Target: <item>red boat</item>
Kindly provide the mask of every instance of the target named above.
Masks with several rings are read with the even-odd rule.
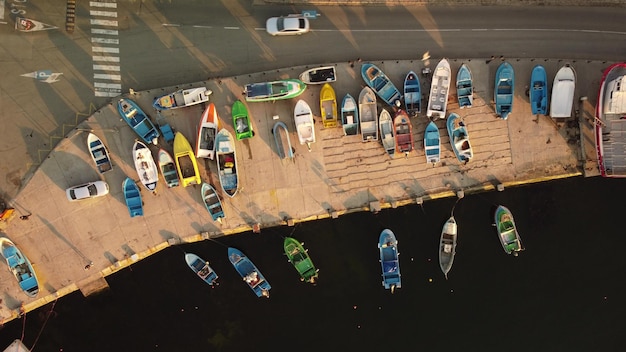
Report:
[[[598,156],[598,166],[602,177],[622,178],[626,177],[626,150],[623,146],[626,141],[626,63],[623,62],[612,65],[604,72],[601,83],[597,101],[596,112],[596,117],[594,122],[595,128],[596,147]]]
[[[408,115],[404,110],[398,109],[395,115],[394,119],[396,146],[398,152],[407,154],[414,149],[414,143],[412,129],[412,125]]]

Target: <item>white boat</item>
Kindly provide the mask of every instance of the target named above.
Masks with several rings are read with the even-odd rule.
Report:
[[[550,111],[549,111],[551,118],[556,119],[567,118],[571,116],[575,89],[576,76],[572,67],[567,64],[559,69],[554,79],[550,104]]]
[[[457,241],[457,224],[453,216],[451,216],[444,225],[442,229],[440,240],[439,259],[440,267],[446,279],[448,274],[451,269],[454,259],[456,249]]]
[[[364,87],[360,93],[359,98],[359,119],[363,142],[378,140],[378,116],[377,111],[376,96],[373,90],[368,87]]]
[[[312,111],[310,107],[306,101],[300,99],[296,104],[294,111],[294,117],[296,129],[298,135],[299,141],[301,145],[306,144],[309,151],[311,150],[310,144],[316,141],[315,133],[315,129]]]
[[[299,75],[299,79],[306,84],[319,84],[335,82],[336,80],[336,71],[334,66],[326,66],[322,67],[318,67],[310,69],[305,71]]]
[[[383,146],[385,150],[392,159],[395,153],[396,146],[395,145],[394,128],[394,124],[390,114],[387,110],[383,108],[379,116],[379,122],[381,141]]]
[[[612,65],[604,71],[597,100],[595,124],[595,132],[596,148],[598,156],[598,166],[602,177],[622,178],[626,177],[626,143],[626,62],[620,62]]]
[[[156,98],[153,103],[153,106],[157,111],[174,109],[191,106],[209,101],[209,96],[213,92],[205,87],[196,87],[198,88],[182,89],[175,92]]]
[[[141,182],[150,192],[155,192],[158,181],[158,169],[150,150],[145,144],[138,140],[137,140],[133,147],[133,158],[136,170]]]
[[[112,165],[107,148],[99,137],[92,133],[88,133],[87,143],[88,147],[93,160],[98,170],[101,174],[106,172],[112,170]]]
[[[207,158],[213,160],[215,153],[215,140],[217,132],[219,129],[219,118],[214,104],[210,103],[203,113],[198,129],[198,133],[196,147],[196,158]]]
[[[451,74],[450,67],[448,60],[444,58],[439,62],[434,71],[433,74],[427,110],[427,117],[434,119],[441,119],[445,118],[448,98]]]

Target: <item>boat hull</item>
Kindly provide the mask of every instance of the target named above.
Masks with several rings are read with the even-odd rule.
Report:
[[[473,106],[473,84],[471,72],[469,68],[466,64],[462,64],[457,74],[456,84],[457,94],[458,103],[460,108],[471,107]]]
[[[169,110],[182,108],[208,102],[212,92],[205,87],[198,87],[196,88],[182,89],[172,93],[164,95],[155,99],[153,103],[154,108],[159,111],[164,110]]]
[[[141,182],[148,191],[153,192],[155,191],[158,183],[158,169],[150,150],[145,144],[137,140],[133,147],[133,159],[135,164],[135,168]]]
[[[425,154],[427,163],[437,164],[440,160],[440,153],[441,149],[440,142],[440,135],[439,130],[436,124],[432,120],[427,126],[424,135],[424,142]]]
[[[450,140],[451,146],[457,158],[460,162],[467,163],[473,158],[473,151],[470,142],[468,132],[460,116],[455,113],[451,113],[447,121],[447,127]]]
[[[306,84],[298,79],[287,79],[283,80],[249,84],[245,86],[244,94],[247,102],[260,102],[280,100],[295,98],[303,93],[306,88]]]
[[[156,145],[158,142],[159,133],[148,116],[133,100],[127,98],[123,98],[118,101],[118,112],[122,118],[147,145],[151,143]]]
[[[427,117],[434,119],[443,119],[446,115],[447,103],[451,76],[450,65],[447,59],[443,58],[437,65],[433,73],[427,111]]]
[[[108,171],[112,170],[113,167],[111,161],[108,150],[99,137],[92,133],[88,133],[87,143],[90,154],[94,162],[99,173],[103,174]]]
[[[221,221],[225,216],[221,201],[215,189],[211,185],[207,183],[203,183],[201,189],[201,196],[205,207],[211,216],[214,221]]]
[[[514,85],[514,71],[512,66],[507,62],[503,62],[497,69],[495,77],[494,94],[495,110],[497,115],[501,118],[506,120],[511,112],[513,107]]]
[[[140,192],[139,188],[134,181],[130,178],[126,178],[123,182],[122,187],[124,195],[125,201],[127,207],[131,218],[138,216],[143,216],[143,203]]]
[[[314,265],[307,251],[300,242],[293,238],[286,236],[283,242],[284,251],[290,262],[294,267],[300,276],[301,281],[308,282],[313,284],[317,281],[319,271]]]
[[[399,263],[398,242],[393,232],[389,229],[385,229],[380,233],[378,246],[380,255],[380,260],[382,272],[382,284],[385,289],[390,289],[392,294],[396,288],[401,288],[401,276]]]
[[[366,84],[384,101],[391,106],[396,106],[396,101],[400,101],[402,97],[400,92],[382,70],[381,70],[376,66],[370,63],[364,63],[361,68],[361,75]]]
[[[15,278],[20,288],[25,294],[31,298],[35,298],[39,292],[39,284],[36,273],[31,263],[28,259],[11,240],[6,237],[0,237],[0,252],[5,260],[9,270]]]
[[[240,251],[232,247],[228,247],[228,256],[231,263],[235,269],[247,284],[252,291],[259,297],[265,297],[269,298],[269,293],[271,289],[271,285],[269,283],[251,260]]]
[[[299,75],[299,79],[306,84],[321,84],[335,82],[336,80],[336,71],[334,66],[324,66],[310,69],[304,72]]]
[[[412,126],[409,116],[404,110],[399,109],[396,113],[394,119],[395,138],[395,142],[396,148],[399,153],[403,153],[407,154],[411,152],[414,148],[414,139],[413,135]]]
[[[174,144],[173,148],[174,152],[174,157],[181,185],[185,187],[192,185],[197,185],[201,184],[201,178],[194,152],[187,138],[180,132],[176,132],[174,140]]]
[[[566,65],[559,69],[559,70],[555,76],[552,88],[552,95],[550,101],[550,116],[554,119],[562,119],[571,117],[572,110],[575,91],[576,77],[575,72],[571,66]]]
[[[217,138],[216,163],[221,187],[225,194],[232,198],[237,194],[238,188],[238,171],[234,139],[231,133],[223,127],[218,133]]]
[[[454,217],[451,216],[444,225],[442,229],[440,240],[439,257],[439,261],[440,267],[446,279],[448,278],[448,274],[452,267],[456,251],[457,239],[457,224]]]
[[[418,76],[414,71],[409,71],[405,77],[404,86],[404,100],[406,111],[409,116],[414,117],[418,115],[421,111],[421,98],[422,100],[421,88]]]
[[[530,86],[529,97],[531,105],[531,112],[536,115],[539,114],[546,115],[548,106],[548,98],[547,75],[546,71],[544,67],[540,65],[536,65],[533,69],[531,73],[531,81]]]
[[[359,132],[359,120],[358,107],[356,101],[350,94],[346,94],[342,101],[341,114],[343,130],[344,130],[344,135],[357,135]]]
[[[613,64],[604,71],[602,78],[598,94],[594,123],[595,131],[596,150],[598,157],[598,167],[602,177],[617,178],[622,178],[626,177],[626,152],[622,146],[626,143],[626,119],[622,118],[626,115],[626,62]]]
[[[185,253],[185,261],[191,270],[204,282],[212,286],[218,285],[217,280],[218,276],[214,270],[210,266],[208,261],[206,261],[195,254],[191,253]]]
[[[511,212],[506,206],[499,205],[495,212],[494,218],[499,240],[506,254],[513,254],[517,256],[519,252],[524,249]]]
[[[219,126],[219,117],[215,105],[211,102],[205,110],[199,123],[195,154],[197,158],[207,158],[213,160],[215,153],[215,139]]]
[[[301,145],[306,144],[310,151],[310,144],[316,141],[315,129],[312,111],[310,107],[307,102],[301,99],[302,100],[298,100],[294,109],[294,118],[297,134]]]
[[[393,158],[395,154],[396,146],[396,142],[394,136],[394,125],[390,114],[387,110],[383,108],[379,116],[379,127],[382,145],[385,150],[390,157]]]
[[[289,158],[290,159],[294,158],[293,148],[291,144],[290,138],[287,125],[281,121],[277,121],[274,125],[272,131],[275,143],[277,149],[277,153],[281,159]]]
[[[359,120],[362,137],[362,142],[374,141],[378,141],[378,132],[379,128],[376,98],[374,91],[368,87],[364,87],[361,91],[359,97]]]
[[[165,150],[161,148],[158,153],[158,162],[159,168],[166,184],[168,188],[176,187],[180,185],[180,181],[177,170],[175,162],[172,156]]]
[[[337,116],[338,118],[337,109],[337,103],[335,91],[329,83],[325,83],[320,92],[320,109],[322,118],[323,126],[327,128],[337,127]]]
[[[248,111],[244,103],[239,100],[234,102],[232,109],[232,114],[233,124],[235,131],[236,139],[241,140],[254,137],[254,132],[253,127],[250,119]]]

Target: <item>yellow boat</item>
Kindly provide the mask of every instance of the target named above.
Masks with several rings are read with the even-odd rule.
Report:
[[[189,142],[183,134],[179,132],[176,132],[173,145],[174,155],[177,171],[183,187],[196,184],[201,184],[201,179],[197,163],[194,152]]]
[[[329,83],[325,83],[320,92],[320,108],[324,128],[325,127],[336,127],[338,118],[337,105],[335,91]]]

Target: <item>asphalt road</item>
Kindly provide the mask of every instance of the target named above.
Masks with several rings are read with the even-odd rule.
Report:
[[[292,66],[361,60],[425,59],[432,57],[434,65],[440,57],[484,59],[502,55],[508,58],[541,58],[575,60],[620,61],[626,56],[626,31],[623,26],[626,8],[544,7],[426,7],[384,6],[359,7],[335,6],[321,7],[264,5],[256,6],[244,0],[200,1],[189,0],[167,1],[119,1],[114,14],[103,19],[117,21],[116,36],[93,33],[93,21],[104,18],[94,14],[89,2],[79,2],[76,12],[76,29],[72,34],[65,31],[65,0],[5,1],[4,24],[0,24],[0,118],[4,131],[0,146],[0,196],[11,200],[54,146],[78,123],[96,109],[109,103],[111,98],[94,96],[96,75],[93,47],[116,47],[119,62],[108,63],[120,69],[97,74],[118,76],[122,91],[147,89]],[[264,32],[265,20],[271,16],[302,12],[315,9],[320,16],[311,21],[312,33],[297,37],[273,38]],[[31,18],[59,28],[54,30],[26,33],[14,30],[15,16]],[[46,83],[20,75],[46,69],[62,74],[58,82]],[[93,39],[105,37],[104,44]]]

